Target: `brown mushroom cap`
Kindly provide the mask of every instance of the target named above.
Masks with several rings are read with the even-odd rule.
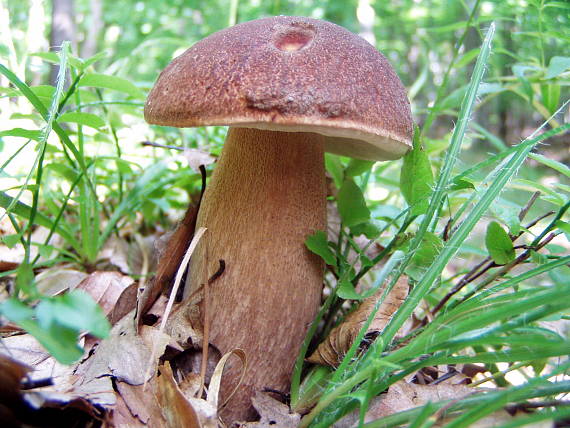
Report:
[[[384,160],[399,158],[411,147],[412,125],[410,106],[404,87],[385,57],[364,39],[333,23],[302,17],[279,16],[247,22],[215,33],[197,43],[171,62],[160,75],[146,102],[144,115],[148,123],[179,127],[190,127],[210,125],[225,125],[291,132],[316,132],[326,136],[326,150],[333,153],[371,160]]]

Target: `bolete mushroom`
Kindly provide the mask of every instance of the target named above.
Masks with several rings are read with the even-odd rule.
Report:
[[[323,261],[307,250],[303,242],[309,234],[326,229],[326,207],[324,151],[370,160],[386,160],[399,158],[411,147],[412,123],[410,108],[403,85],[384,56],[362,38],[333,23],[302,17],[279,16],[243,23],[213,34],[197,43],[170,63],[160,75],[146,102],[144,119],[153,124],[181,127],[229,125],[230,129],[221,156],[205,192],[196,223],[208,229],[192,258],[185,295],[195,292],[218,268],[220,259],[225,260],[225,272],[209,287],[210,341],[223,354],[240,347],[247,355],[248,369],[242,384],[222,414],[226,422],[250,418],[253,411],[250,400],[254,391],[268,388],[286,392],[296,357],[308,327],[316,314],[321,300],[324,269]],[[226,370],[222,385],[222,400],[235,388],[242,364],[237,363]]]

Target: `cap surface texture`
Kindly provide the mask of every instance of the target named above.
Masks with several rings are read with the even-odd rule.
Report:
[[[411,147],[412,125],[410,106],[402,83],[384,56],[362,38],[335,24],[304,17],[279,16],[247,22],[215,33],[197,43],[171,62],[160,75],[146,102],[144,119],[153,124],[180,127],[190,127],[212,125],[225,125],[291,132],[316,132],[326,136],[326,151],[363,159],[382,160],[398,158]]]

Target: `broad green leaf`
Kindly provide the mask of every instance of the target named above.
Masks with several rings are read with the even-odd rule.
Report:
[[[419,280],[426,270],[433,262],[437,257],[443,248],[444,244],[441,238],[437,235],[431,232],[426,232],[419,247],[412,257],[410,262],[405,271],[408,276],[415,280]]]
[[[369,239],[373,239],[379,236],[381,230],[373,223],[369,221],[362,223],[358,224],[350,228],[352,234],[356,236],[363,235]]]
[[[15,128],[0,132],[0,137],[20,137],[36,141],[40,141],[42,137],[42,132],[39,130],[31,130],[19,128]]]
[[[556,225],[556,227],[560,229],[565,235],[567,240],[570,241],[570,223],[560,220],[559,220],[555,223]]]
[[[336,293],[340,298],[350,300],[361,300],[365,297],[357,293],[352,283],[349,281],[344,280],[339,282]]]
[[[83,354],[83,350],[78,343],[79,336],[77,330],[68,328],[57,324],[53,324],[50,329],[46,330],[39,326],[37,322],[33,320],[25,320],[18,323],[18,324],[36,338],[43,347],[59,362],[63,364],[71,364],[77,361]]]
[[[305,241],[305,244],[310,251],[320,256],[324,260],[326,264],[332,266],[336,266],[336,257],[328,245],[327,237],[324,231],[318,230],[313,234],[308,236]]]
[[[346,176],[351,177],[359,176],[371,169],[375,162],[373,161],[369,161],[357,159],[352,159],[349,163],[345,171]]]
[[[488,251],[493,261],[499,265],[504,265],[515,259],[515,251],[511,240],[505,231],[497,222],[493,221],[488,225],[485,238],[485,243]]]
[[[551,83],[552,84],[546,84],[540,85],[541,92],[542,98],[542,102],[550,114],[554,114],[557,109],[559,103],[561,90],[560,85],[555,84]]]
[[[16,298],[11,297],[6,300],[0,304],[0,314],[15,323],[19,323],[23,320],[30,319],[34,316],[34,310],[24,304]]]
[[[91,113],[77,112],[68,112],[59,116],[57,120],[59,123],[66,122],[70,122],[75,123],[97,129],[105,126],[105,121],[96,115]]]
[[[19,265],[17,270],[16,281],[16,286],[18,290],[20,290],[29,295],[35,295],[36,290],[35,283],[35,277],[32,266],[29,262],[24,262]]]
[[[530,253],[532,262],[538,265],[542,265],[547,263],[548,262],[548,258],[544,255],[533,250]]]
[[[419,266],[423,266],[427,267],[432,263],[439,254],[444,245],[444,243],[441,238],[437,235],[431,232],[426,232],[423,238],[421,245],[413,256],[411,262]]]
[[[454,109],[459,107],[467,91],[468,87],[466,85],[461,87],[454,90],[437,105],[433,107],[438,111],[441,111],[449,109]]]
[[[530,71],[534,72],[538,70],[537,67],[519,64],[512,67],[513,73],[519,80],[521,82],[523,91],[527,98],[529,102],[532,102],[534,97],[534,92],[529,81],[526,77],[526,72]]]
[[[477,93],[478,96],[481,96],[489,94],[495,94],[499,92],[504,91],[505,89],[501,84],[495,83],[481,83]]]
[[[51,99],[54,96],[56,89],[54,86],[50,85],[38,85],[36,86],[31,86],[30,89],[36,96],[43,98],[47,98]]]
[[[352,179],[345,179],[345,180],[337,196],[337,207],[342,220],[343,226],[352,227],[370,220],[370,212],[366,204],[366,202],[360,187],[356,185]]]
[[[65,163],[53,162],[45,166],[46,170],[53,171],[70,182],[73,182],[77,180],[79,173],[71,166]]]
[[[554,78],[558,76],[570,68],[570,57],[555,56],[551,58],[548,68],[546,72],[545,79],[550,79]]]
[[[49,63],[58,64],[60,63],[60,56],[55,52],[38,52],[36,53],[31,53],[30,56],[38,57]],[[83,68],[83,61],[80,59],[69,54],[67,56],[67,60],[74,68],[81,69]]]
[[[13,248],[19,241],[20,243],[21,235],[19,234],[13,234],[9,235],[4,235],[0,237],[0,240],[9,248]]]
[[[89,58],[83,60],[83,63],[82,68],[84,69],[88,67],[94,63],[108,56],[108,52],[106,51],[102,51]]]
[[[521,228],[519,216],[520,208],[519,206],[511,204],[506,201],[498,200],[496,204],[493,206],[492,211],[499,220],[508,227],[508,232],[513,235],[517,235],[520,231]]]
[[[468,178],[462,177],[464,178],[454,179],[452,182],[450,187],[449,188],[450,191],[454,191],[468,189],[472,189],[476,188],[472,180]]]
[[[331,176],[333,180],[336,187],[339,188],[341,187],[344,180],[344,168],[340,159],[338,156],[327,153],[325,155],[325,164],[326,170]]]
[[[466,66],[474,60],[476,59],[480,52],[480,48],[475,48],[463,54],[463,56],[454,63],[453,67],[456,68],[461,69]]]
[[[106,337],[110,330],[110,325],[99,305],[86,293],[80,290],[76,290],[54,298],[55,319],[62,325],[79,330],[86,331],[100,338]]]
[[[49,328],[43,328],[36,319],[37,312],[15,298],[11,298],[0,304],[0,314],[21,327],[37,339],[44,348],[61,363],[66,364],[71,364],[80,358],[83,354],[83,350],[78,344],[78,331],[75,329],[70,329],[52,322],[46,322]],[[41,311],[48,309],[44,307]]]
[[[102,88],[114,90],[125,93],[135,98],[143,99],[145,96],[143,92],[131,82],[120,77],[96,73],[86,73],[80,80],[78,86],[83,87],[85,86]]]
[[[421,146],[419,132],[416,130],[414,137],[413,149],[405,155],[402,167],[400,179],[400,189],[406,201],[411,207],[411,212],[414,216],[423,214],[427,211],[430,197],[434,183],[434,179],[428,156]]]
[[[58,64],[59,62],[59,57],[57,53],[55,52],[37,52],[33,53],[30,53],[29,56],[32,56],[40,58],[46,61],[54,64]]]

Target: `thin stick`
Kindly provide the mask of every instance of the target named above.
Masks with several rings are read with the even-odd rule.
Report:
[[[209,297],[209,281],[207,277],[208,274],[207,269],[204,269],[204,278],[205,280],[203,285],[204,293],[203,301],[204,315],[203,335],[202,356],[200,374],[200,386],[197,396],[200,399],[205,386],[205,381],[207,365],[209,346],[210,320],[210,315],[209,306],[210,302]],[[209,240],[206,240],[205,245],[205,260],[204,264],[207,268],[209,264]]]
[[[185,150],[184,149],[183,147],[168,145],[166,145],[154,142],[148,141],[144,141],[140,143],[142,144],[140,145],[147,146],[156,147],[166,149],[171,149],[181,151]]]

